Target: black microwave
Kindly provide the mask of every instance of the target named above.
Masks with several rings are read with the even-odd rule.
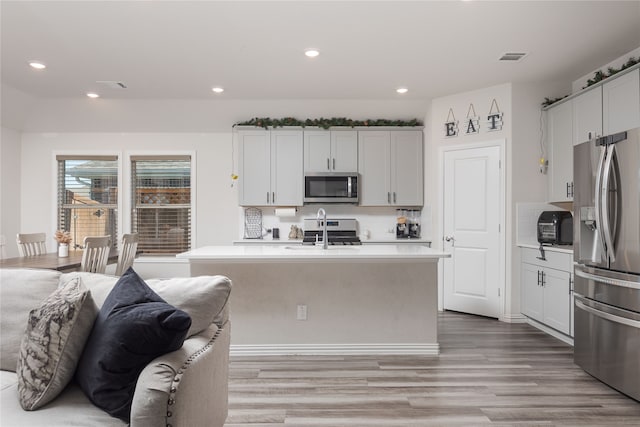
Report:
[[[359,180],[358,173],[320,172],[311,173],[307,172],[304,178],[304,203],[335,203],[358,204],[358,184]]]
[[[565,211],[544,211],[539,215],[537,226],[537,236],[539,244],[564,245],[573,245],[573,218],[571,212]]]

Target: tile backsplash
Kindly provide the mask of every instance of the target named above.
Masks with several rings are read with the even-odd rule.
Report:
[[[335,205],[309,205],[296,208],[295,216],[278,217],[275,213],[275,208],[269,207],[259,208],[262,212],[263,229],[271,229],[275,227],[280,228],[280,240],[287,240],[292,225],[303,228],[303,220],[316,217],[317,210],[321,207],[326,210],[328,218],[355,218],[358,222],[358,234],[362,240],[394,240],[397,215],[396,207],[364,207],[339,204]],[[423,206],[421,213],[421,239],[427,239],[431,238],[431,206]],[[244,237],[244,209],[240,208],[240,221],[239,240]],[[266,240],[271,240],[271,233],[262,237]]]

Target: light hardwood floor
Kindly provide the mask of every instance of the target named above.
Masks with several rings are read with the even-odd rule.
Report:
[[[396,356],[235,357],[231,361],[227,427],[292,426],[474,426],[478,425],[589,426],[640,425],[640,404],[595,380],[574,364],[571,347],[526,324],[509,324],[470,315],[448,312],[439,315],[439,334],[442,354],[438,357]]]

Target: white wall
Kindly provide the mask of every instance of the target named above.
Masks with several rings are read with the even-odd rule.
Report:
[[[238,206],[236,189],[230,186],[232,133],[222,133],[24,133],[22,137],[21,206],[23,230],[45,230],[49,236],[55,231],[56,154],[118,154],[127,167],[127,155],[149,153],[196,153],[196,176],[194,181],[196,186],[196,222],[195,245],[228,244],[237,237]],[[130,205],[124,196],[119,233],[128,232]],[[123,176],[123,194],[129,194],[128,177],[127,172]],[[48,243],[50,249],[55,247],[53,240]]]
[[[505,148],[506,169],[505,220],[505,278],[506,276],[503,320],[516,320],[520,319],[520,259],[516,244],[517,218],[516,204],[523,202],[544,202],[546,198],[547,176],[539,173],[539,159],[544,140],[541,104],[545,97],[552,97],[567,87],[567,83],[521,83],[505,84],[449,96],[433,100],[431,115],[427,121],[431,126],[430,137],[427,144],[429,155],[426,168],[428,174],[425,178],[426,199],[435,201],[436,205],[440,199],[442,168],[439,155],[441,148],[504,139],[506,143]],[[502,131],[486,132],[486,124],[483,131],[482,117],[488,114],[494,98],[504,114]],[[481,129],[479,134],[465,135],[462,125],[472,102],[477,115],[481,117]],[[432,211],[433,247],[442,247],[442,231],[441,206]],[[460,135],[452,138],[444,138],[444,125],[451,107],[459,123]]]
[[[512,126],[513,122],[512,105],[512,84],[504,84],[434,99],[431,105],[431,134],[426,149],[430,154],[425,167],[425,199],[434,201],[434,208],[431,213],[431,227],[433,231],[433,240],[432,247],[443,248],[442,216],[441,207],[443,168],[441,162],[441,154],[444,147],[460,146],[494,141],[505,140],[506,178],[507,185],[506,204],[510,203],[509,184],[511,177]],[[503,125],[500,131],[487,131],[486,117],[491,110],[494,98],[503,116]],[[473,104],[476,115],[480,117],[480,133],[469,135],[465,135],[464,121],[469,111],[470,104]],[[450,108],[458,122],[459,134],[455,137],[446,138],[444,124],[447,120]],[[510,247],[511,236],[509,230],[510,219],[507,215],[506,236],[506,248]],[[505,286],[508,296],[510,292],[511,281],[507,278]],[[442,280],[440,280],[439,296],[443,295]],[[507,309],[511,310],[510,304],[505,304],[505,314]]]
[[[391,100],[334,100],[320,99],[230,100],[223,97],[218,100],[197,100],[165,99],[153,100],[91,99],[87,98],[75,99],[43,99],[32,105],[21,129],[27,132],[230,132],[233,124],[256,117],[269,117],[273,118],[294,117],[299,119],[329,117],[348,117],[354,119],[378,118],[399,119],[423,118],[429,101],[405,99]]]
[[[4,248],[4,254],[8,257],[15,257],[19,255],[15,239],[17,233],[21,232],[20,215],[20,194],[21,190],[20,185],[21,180],[20,167],[21,162],[20,145],[20,133],[14,130],[3,127],[2,126],[0,140],[0,235],[4,236],[6,244]]]

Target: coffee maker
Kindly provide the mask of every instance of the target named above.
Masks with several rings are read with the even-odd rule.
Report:
[[[420,238],[420,232],[421,228],[420,223],[420,210],[410,210],[408,213],[408,218],[409,238]]]
[[[420,238],[420,211],[418,210],[397,209],[396,238]]]
[[[396,238],[409,238],[409,227],[407,215],[408,211],[405,209],[397,209]]]

